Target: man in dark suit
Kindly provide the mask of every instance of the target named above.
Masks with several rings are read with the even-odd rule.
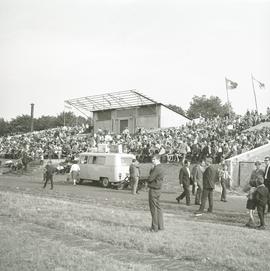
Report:
[[[268,188],[269,193],[270,191],[270,156],[266,156],[264,160],[265,164],[264,179],[264,184],[266,188]],[[269,196],[267,204],[268,206],[268,212],[270,212],[270,198]]]
[[[202,215],[203,211],[204,213],[205,205],[208,197],[209,205],[208,212],[212,213],[211,212],[213,211],[213,194],[215,186],[215,182],[217,181],[218,177],[217,171],[212,164],[212,160],[211,159],[207,159],[206,162],[207,167],[204,172],[203,175],[203,184],[202,201],[199,210],[194,214],[197,215]]]
[[[187,160],[184,161],[184,166],[180,169],[179,176],[179,180],[180,186],[182,185],[184,190],[182,194],[178,197],[175,199],[179,202],[178,203],[185,197],[186,197],[186,205],[189,206],[190,206],[190,186],[191,176],[189,166],[190,166],[190,162]]]
[[[51,188],[49,189],[53,189],[53,174],[55,171],[55,166],[54,168],[50,159],[45,166],[45,170],[44,174],[45,180],[43,188],[45,188],[47,184],[47,183],[50,179],[51,184]]]
[[[156,232],[159,230],[164,230],[163,217],[163,213],[160,204],[159,200],[161,195],[161,191],[162,185],[164,178],[164,172],[161,166],[160,161],[160,156],[156,153],[152,158],[153,167],[150,172],[150,175],[147,181],[148,182],[149,192],[149,205],[152,218],[152,220],[151,231]]]

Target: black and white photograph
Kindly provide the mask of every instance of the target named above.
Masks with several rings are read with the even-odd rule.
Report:
[[[113,0],[0,0],[0,271],[7,271],[255,271],[270,271],[270,0]]]

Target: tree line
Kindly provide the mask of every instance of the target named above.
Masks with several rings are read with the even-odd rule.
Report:
[[[34,130],[37,131],[54,128],[66,125],[67,126],[74,126],[79,125],[79,126],[88,124],[90,127],[92,123],[92,119],[87,119],[81,116],[77,116],[72,112],[62,112],[56,116],[48,116],[44,115],[38,118],[34,118]],[[8,135],[12,134],[25,133],[30,131],[31,121],[31,115],[21,115],[14,118],[9,121],[6,121],[2,118],[0,118],[0,136]]]

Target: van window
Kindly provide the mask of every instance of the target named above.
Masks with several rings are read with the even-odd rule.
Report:
[[[93,164],[102,165],[106,164],[105,163],[105,161],[106,157],[104,156],[94,156],[93,159]]]
[[[121,157],[121,165],[125,166],[129,166],[132,162],[132,158],[126,157]]]
[[[89,156],[88,160],[88,164],[93,164],[93,156]]]
[[[80,159],[80,164],[86,164],[88,159],[88,156],[81,156]]]

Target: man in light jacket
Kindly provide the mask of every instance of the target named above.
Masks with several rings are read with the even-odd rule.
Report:
[[[140,173],[139,164],[137,160],[135,159],[133,159],[131,164],[129,168],[130,180],[131,180],[132,188],[132,194],[135,195],[135,194],[139,192],[137,192],[138,185]]]

